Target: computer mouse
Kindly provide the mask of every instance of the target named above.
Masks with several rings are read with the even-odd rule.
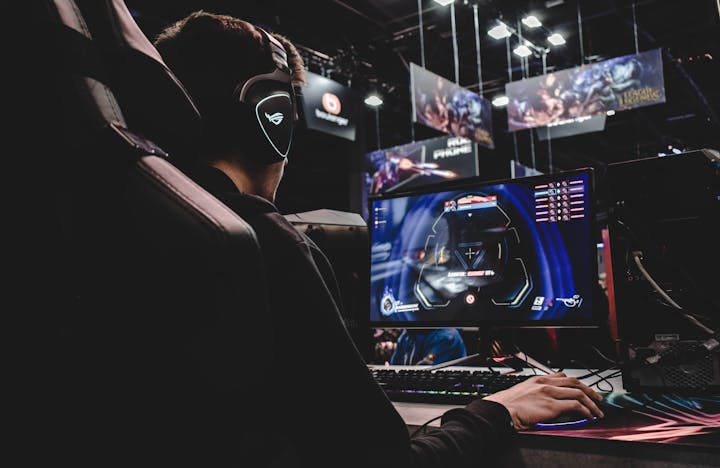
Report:
[[[596,423],[601,419],[593,415],[593,418],[588,418],[585,414],[574,411],[563,413],[552,419],[540,422],[535,424],[535,428],[546,429],[554,429],[573,428],[591,423]],[[603,413],[603,414],[607,414],[608,405],[605,399],[607,394],[601,393],[600,394],[603,398],[603,400],[599,402],[595,402]]]
[[[536,423],[534,427],[542,429],[551,429],[574,428],[587,424],[596,422],[600,419],[596,417],[589,418],[582,413],[576,412],[566,412],[568,413],[563,413],[552,419]]]

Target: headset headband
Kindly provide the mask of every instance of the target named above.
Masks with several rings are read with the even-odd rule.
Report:
[[[272,57],[275,62],[281,66],[277,67],[285,70],[286,72],[291,73],[287,58],[287,53],[280,41],[263,29],[256,26],[256,30],[260,31],[264,38],[264,44],[270,48]]]
[[[234,94],[241,102],[245,102],[246,96],[249,89],[256,83],[260,81],[267,80],[275,81],[288,84],[292,90],[292,83],[291,70],[288,64],[287,57],[287,53],[281,43],[274,37],[258,26],[254,27],[261,33],[264,39],[263,43],[270,49],[275,69],[270,73],[261,74],[253,76],[247,80],[235,89]],[[295,99],[293,95],[293,105]]]

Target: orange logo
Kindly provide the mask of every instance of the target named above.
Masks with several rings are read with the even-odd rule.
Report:
[[[324,93],[322,97],[322,105],[326,112],[335,115],[339,114],[341,110],[341,103],[338,97],[331,93]]]

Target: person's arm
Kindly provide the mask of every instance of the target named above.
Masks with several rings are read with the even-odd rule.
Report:
[[[440,428],[432,427],[425,432],[411,439],[412,466],[425,468],[436,467],[473,467],[489,465],[492,458],[506,448],[515,432],[509,412],[503,405],[492,401],[479,399],[462,408],[451,409],[442,415]]]
[[[429,429],[425,434],[415,437],[411,442],[415,466],[425,467],[436,466],[450,466],[456,467],[477,466],[479,460],[485,460],[500,452],[518,430],[524,430],[539,422],[548,420],[568,411],[580,411],[588,417],[604,415],[595,402],[600,401],[602,397],[575,378],[570,378],[562,373],[533,377],[511,388],[472,402],[463,408],[452,409],[441,416],[441,427]],[[440,462],[435,465],[430,460]]]

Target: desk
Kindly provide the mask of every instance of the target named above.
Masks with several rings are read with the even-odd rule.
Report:
[[[597,423],[590,423],[570,429],[536,429],[520,432],[510,449],[498,454],[492,462],[485,460],[481,466],[512,467],[571,467],[575,468],[608,467],[628,467],[675,468],[691,466],[696,467],[720,467],[720,397],[691,397],[676,395],[638,395],[626,393],[622,388],[621,377],[608,378],[615,391],[606,396],[606,401],[610,406],[605,419]],[[441,414],[454,406],[420,403],[394,402],[395,406],[412,432],[427,421]],[[567,375],[576,377],[587,373],[587,370],[564,370]],[[457,369],[472,370],[486,370],[482,368],[461,367]],[[585,383],[597,382],[597,377],[585,379]],[[429,424],[429,430],[440,423],[436,421]],[[522,372],[532,374],[532,370]]]

